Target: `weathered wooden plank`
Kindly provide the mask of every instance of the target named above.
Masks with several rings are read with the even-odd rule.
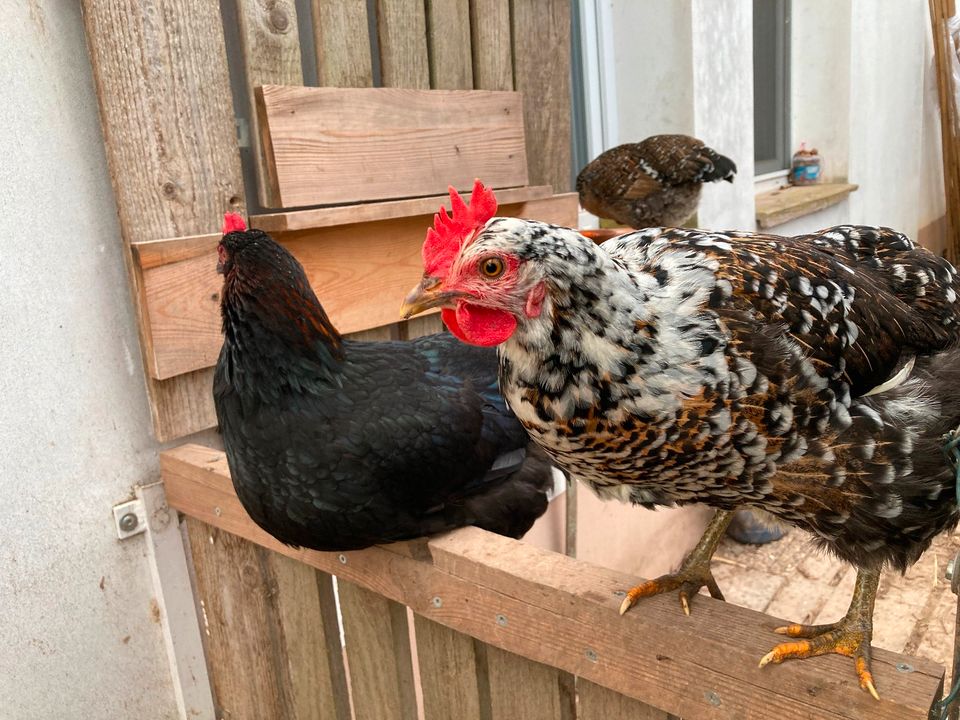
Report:
[[[373,82],[366,0],[312,0],[318,79],[320,86],[349,87],[371,87]]]
[[[397,321],[400,301],[422,276],[421,248],[425,230],[432,222],[429,214],[388,220],[283,233],[276,236],[303,265],[312,284],[332,321],[345,334],[387,325]],[[143,271],[143,308],[148,323],[151,365],[162,379],[215,364],[222,340],[219,305],[222,277],[216,273],[216,250],[219,234],[176,240],[170,255],[153,243],[141,255],[152,265]],[[576,220],[577,195],[569,194],[502,206],[501,214],[535,218],[567,226]],[[179,258],[177,262],[161,265],[152,264],[162,257]],[[210,383],[197,391],[209,397]],[[211,405],[207,427],[214,424]],[[394,298],[396,303],[385,302],[385,298]]]
[[[280,201],[287,207],[317,204],[331,204],[439,194],[450,185],[468,190],[477,176],[493,188],[528,185],[520,96],[512,93],[469,91],[425,91],[401,89],[303,88],[288,86],[265,86],[256,93],[263,101],[258,107],[262,121],[260,128]]]
[[[336,687],[330,665],[342,661],[341,653],[329,654],[315,569],[188,517],[187,523],[199,599],[202,607],[207,640],[207,653],[219,716],[263,720],[347,720],[349,710],[345,687]]]
[[[471,46],[471,32],[469,0],[427,0],[427,34],[430,62],[430,87],[437,89],[473,89],[473,76]]]
[[[571,188],[571,132],[570,41],[571,33],[569,0],[515,0],[512,4],[512,36],[524,41],[514,43],[514,87],[524,95],[524,114],[527,146],[529,150],[529,172],[532,184],[551,184],[558,193]],[[545,63],[543,48],[550,48],[550,61]]]
[[[474,87],[478,89],[497,90],[514,90],[514,82],[511,41],[510,0],[470,0],[470,21],[472,44]]]
[[[478,689],[477,662],[474,647],[475,641],[470,637],[439,624],[415,613],[415,630],[420,682],[422,690],[425,720],[447,720],[454,717],[460,720],[481,720],[480,697]]]
[[[760,669],[756,662],[778,639],[769,631],[783,621],[707,598],[699,598],[692,616],[681,616],[674,595],[645,600],[641,610],[618,616],[619,592],[639,579],[467,527],[429,541],[432,564],[384,546],[345,554],[346,564],[334,555],[284,547],[254,525],[242,510],[230,484],[222,453],[197,446],[187,446],[161,454],[161,466],[171,507],[346,579],[411,607],[416,613],[500,648],[555,667],[690,720],[774,716],[787,720],[815,717],[833,719],[924,720],[943,680],[943,668],[927,661],[874,649],[874,676],[882,698],[879,703],[858,688],[850,659],[832,656]],[[897,662],[909,662],[914,672],[898,672]]]
[[[293,0],[237,0],[237,15],[239,24],[241,44],[241,60],[243,65],[252,122],[257,123],[257,117],[254,88],[264,84],[287,85],[303,85],[303,80],[297,11]],[[265,162],[259,132],[252,128],[253,154],[256,170],[260,203],[267,207],[276,207],[279,201],[272,193],[272,184],[268,177],[271,165]]]
[[[298,210],[251,216],[250,225],[271,232],[279,232],[310,229],[399,218],[415,215],[429,215],[437,211],[440,206],[448,203],[448,193],[428,197]],[[544,185],[499,189],[496,194],[500,205],[504,206],[525,201],[549,197],[553,194],[552,187]],[[145,261],[141,260],[142,268]],[[139,251],[141,247],[134,246]]]
[[[87,39],[97,89],[108,162],[117,203],[124,243],[213,232],[225,210],[243,211],[244,197],[232,108],[223,100],[231,96],[227,70],[219,4],[150,0],[139,3],[135,12],[122,0],[83,1]],[[151,368],[150,335],[142,300],[141,275],[125,249],[134,301],[137,308],[154,432],[161,441],[195,432],[211,425],[210,371],[191,373],[158,383],[155,368]]]
[[[417,712],[411,656],[410,639],[406,607],[350,582],[340,579],[338,586],[355,720],[412,720],[417,717]]]
[[[578,712],[577,716],[578,720],[671,720],[671,716],[666,712],[644,704],[591,682],[580,678],[577,682]]]
[[[491,720],[513,720],[518,717],[527,720],[557,720],[562,717],[559,681],[559,672],[556,668],[536,662],[491,645],[485,645],[486,676],[489,687],[489,716]]]
[[[430,76],[428,62],[425,9],[423,0],[377,0],[377,26],[383,87],[426,89],[430,87]]]
[[[841,202],[859,187],[855,184],[839,183],[824,183],[805,186],[790,186],[756,195],[755,208],[757,223],[761,229],[767,229]]]

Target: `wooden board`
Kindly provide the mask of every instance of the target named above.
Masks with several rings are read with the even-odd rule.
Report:
[[[472,66],[470,13],[469,0],[427,0],[427,35],[430,58],[430,87],[437,89],[469,89],[474,87]]]
[[[470,10],[474,84],[477,89],[498,90],[514,90],[514,79],[511,44],[510,0],[470,0]]]
[[[450,185],[468,190],[477,176],[493,187],[527,186],[527,161],[524,143],[521,97],[515,94],[502,92],[394,89],[306,88],[267,85],[257,91],[261,136],[272,171],[274,197],[285,207],[352,202],[440,194]]]
[[[478,689],[477,662],[474,640],[468,636],[441,625],[415,613],[415,624],[416,644],[425,720],[481,720],[480,695]]]
[[[294,0],[236,0],[241,43],[241,56],[252,123],[257,123],[254,87],[266,84],[289,85],[303,85],[303,80],[297,11]],[[261,204],[268,207],[275,207],[278,201],[271,193],[272,184],[268,176],[270,166],[265,162],[259,134],[255,126],[251,132],[259,198]]]
[[[250,225],[272,233],[297,230],[308,230],[317,228],[399,218],[420,215],[432,215],[442,206],[449,205],[449,194],[426,197],[392,201],[325,207],[257,215],[250,217]],[[501,206],[550,197],[554,193],[549,185],[500,189],[496,194]],[[633,231],[628,228],[624,232]]]
[[[367,0],[312,0],[318,81],[321,86],[350,87],[372,87],[373,79],[368,26]]]
[[[571,26],[569,0],[525,0],[512,3],[512,24],[514,56],[513,60],[515,89],[523,93],[526,139],[529,149],[529,173],[532,184],[551,184],[557,193],[571,189],[571,136],[570,113],[571,101],[570,66]],[[543,62],[543,48],[550,48],[550,63]]]
[[[338,586],[354,714],[355,720],[404,720],[416,718],[417,714],[406,607],[371,591],[341,579]]]
[[[203,614],[207,655],[219,717],[270,720],[343,720],[350,716],[345,687],[331,671],[331,663],[342,662],[338,635],[328,639],[317,584],[317,572],[312,568],[192,519],[186,520],[196,578],[196,590]]]
[[[858,688],[850,658],[830,656],[759,669],[756,661],[779,640],[770,630],[784,621],[703,597],[690,617],[683,616],[673,595],[653,598],[621,618],[618,613],[620,593],[640,579],[468,527],[428,541],[432,563],[388,546],[343,554],[347,562],[339,562],[337,554],[297,550],[282,545],[254,525],[241,508],[230,483],[222,453],[197,446],[186,446],[162,453],[161,464],[169,505],[187,514],[360,585],[411,608],[431,620],[528,659],[555,667],[689,720],[708,720],[774,716],[783,720],[826,718],[893,720],[925,720],[942,682],[943,669],[932,662],[874,649],[874,677],[882,698],[879,703]],[[900,673],[895,665],[907,661],[914,671]]]
[[[513,720],[518,717],[527,720],[557,720],[562,717],[559,680],[559,672],[557,668],[542,664],[488,644],[485,648],[486,677],[489,684],[490,720]]]
[[[112,182],[115,193],[133,297],[139,320],[141,345],[146,367],[150,367],[151,335],[143,299],[141,276],[127,249],[128,243],[214,232],[226,210],[243,211],[244,197],[235,128],[229,100],[231,96],[221,20],[218,3],[195,3],[184,0],[142,0],[132,12],[130,4],[121,0],[83,1],[83,13]],[[190,372],[160,383],[152,373],[147,376],[147,387],[155,435],[162,441],[199,431],[212,425],[211,372]]]
[[[857,184],[837,183],[822,183],[803,186],[790,186],[763,193],[757,195],[755,201],[755,209],[758,226],[762,229],[767,229],[820,210],[842,202],[852,192],[858,189]]]
[[[577,682],[578,711],[577,716],[578,720],[671,720],[670,714],[639,702],[628,697],[581,678]]]
[[[383,87],[429,89],[430,83],[426,37],[426,20],[423,0],[376,0],[378,40]]]
[[[422,274],[421,248],[425,230],[433,222],[429,214],[395,219],[290,232],[275,236],[301,261],[312,284],[332,321],[343,334],[365,330],[397,322],[402,298],[417,283]],[[216,246],[221,236],[217,234],[173,240],[167,249],[153,242],[137,254],[143,261],[143,305],[148,322],[149,353],[146,360],[154,378],[167,378],[210,366],[216,362],[221,342],[219,298],[223,278],[216,273]],[[502,206],[501,214],[533,218],[571,226],[576,220],[577,197],[573,193]],[[209,385],[198,392],[210,394]],[[214,423],[211,412],[208,427]],[[167,260],[175,260],[166,264],[155,264]]]

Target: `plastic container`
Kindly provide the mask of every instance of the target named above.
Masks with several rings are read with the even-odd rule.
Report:
[[[791,184],[796,185],[806,185],[813,184],[819,181],[821,173],[822,160],[816,148],[808,151],[805,147],[805,143],[801,143],[801,148],[793,155],[791,164],[790,179]]]

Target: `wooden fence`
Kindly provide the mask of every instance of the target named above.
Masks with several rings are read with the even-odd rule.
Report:
[[[674,594],[646,600],[622,618],[617,612],[624,592],[639,579],[469,527],[434,539],[341,553],[324,553],[284,547],[253,524],[235,497],[223,453],[191,444],[162,454],[163,476],[169,504],[197,521],[189,525],[195,560],[207,568],[198,588],[204,609],[211,675],[222,718],[257,719],[349,718],[380,720],[424,718],[428,720],[664,720],[678,716],[688,720],[730,718],[924,720],[940,694],[944,669],[933,663],[875,649],[874,674],[882,699],[879,703],[858,688],[850,659],[832,656],[758,669],[758,659],[780,638],[771,631],[784,621],[700,596],[690,617],[684,616]],[[345,646],[341,649],[331,575],[337,576]],[[412,632],[406,607],[413,611]]]

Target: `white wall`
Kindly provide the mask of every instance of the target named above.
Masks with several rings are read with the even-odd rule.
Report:
[[[0,92],[0,214],[4,219],[0,249],[3,286],[0,296],[0,472],[0,715],[4,720],[59,719],[175,718],[175,706],[141,536],[121,543],[115,539],[110,506],[130,495],[132,485],[157,479],[157,447],[152,439],[136,334],[79,7],[77,2],[47,0],[5,4],[0,66],[6,70]]]
[[[610,3],[611,34],[614,50],[614,79],[617,97],[618,137],[608,139],[611,146],[628,142],[637,142],[650,135],[665,133],[694,133],[691,0],[646,0],[642,1],[604,0]]]
[[[753,81],[752,62],[752,3],[741,0],[694,0],[692,17],[695,135],[709,146],[732,159],[739,169],[733,183],[722,182],[708,183],[703,187],[697,220],[700,227],[720,230],[752,227],[755,220],[754,205]]]

